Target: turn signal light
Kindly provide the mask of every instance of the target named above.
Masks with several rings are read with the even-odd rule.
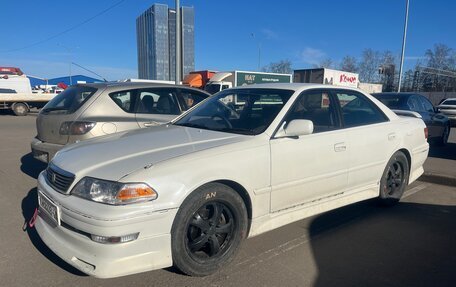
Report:
[[[138,238],[139,234],[140,233],[132,233],[134,234],[130,234],[121,236],[109,236],[91,235],[91,239],[96,242],[100,243],[107,244],[124,243],[136,240]]]
[[[156,199],[158,195],[152,188],[145,184],[130,184],[128,185],[124,185],[122,189],[118,192],[117,197],[117,199],[121,201],[122,202],[131,202],[148,200],[152,200]]]
[[[428,139],[428,128],[426,127],[425,126],[424,131],[425,139]]]

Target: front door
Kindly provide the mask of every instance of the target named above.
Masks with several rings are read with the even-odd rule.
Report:
[[[332,197],[344,191],[347,186],[347,180],[348,158],[346,142],[346,133],[341,127],[336,107],[336,102],[327,90],[309,90],[300,95],[284,120],[285,125],[295,119],[304,119],[311,120],[314,125],[314,133],[296,138],[274,138],[270,140],[271,151],[272,171],[271,184],[272,188],[271,201],[271,211],[275,212],[293,207],[304,206],[318,200]]]

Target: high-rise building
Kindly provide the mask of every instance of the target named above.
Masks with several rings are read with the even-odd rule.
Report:
[[[175,81],[175,55],[176,51],[175,47],[176,35],[176,11],[163,4],[154,4],[136,19],[137,44],[138,56],[138,77],[142,79],[167,80]],[[181,7],[181,48],[182,54],[181,79],[185,75],[194,70],[194,9],[191,7]]]

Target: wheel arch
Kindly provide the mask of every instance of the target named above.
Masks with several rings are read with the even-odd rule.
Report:
[[[409,175],[407,179],[407,184],[410,179],[410,175],[412,163],[411,160],[411,155],[409,151],[405,148],[400,148],[402,149],[397,150],[401,152],[406,156],[408,164],[408,175]]]

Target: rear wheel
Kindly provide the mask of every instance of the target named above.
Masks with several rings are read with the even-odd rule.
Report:
[[[409,172],[409,165],[408,160],[404,153],[398,150],[392,157],[389,161],[385,169],[381,179],[380,185],[380,189],[379,200],[382,204],[387,205],[392,205],[398,202],[402,196],[406,187],[408,182]]]
[[[12,108],[15,115],[18,116],[24,116],[28,114],[29,109],[26,104],[22,103],[15,103]]]
[[[247,213],[245,205],[241,197],[233,190],[227,186],[216,183],[212,183],[203,186],[194,192],[185,200],[175,218],[172,229],[172,255],[174,265],[185,274],[193,276],[206,276],[216,271],[231,262],[238,250],[241,242],[246,236],[247,230]]]
[[[447,124],[444,128],[444,130],[441,137],[439,138],[437,143],[441,146],[445,146],[447,144],[450,132],[450,126],[448,125]]]

